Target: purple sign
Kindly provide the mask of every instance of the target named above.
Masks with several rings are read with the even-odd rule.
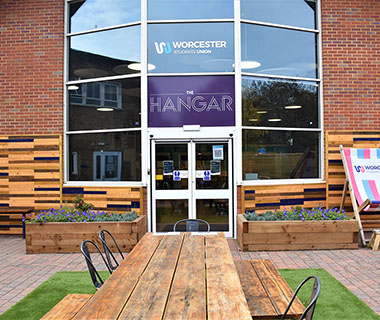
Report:
[[[185,125],[216,126],[235,126],[235,105],[234,82],[234,76],[174,76],[172,77],[152,77],[148,78],[148,127],[181,127]]]

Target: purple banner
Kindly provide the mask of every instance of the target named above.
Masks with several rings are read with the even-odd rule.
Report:
[[[186,76],[174,77],[152,77],[148,78],[148,127],[181,127],[185,125],[216,126],[235,126],[235,105],[234,82],[234,76]]]

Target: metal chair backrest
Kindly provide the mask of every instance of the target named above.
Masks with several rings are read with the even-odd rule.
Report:
[[[106,234],[108,234],[112,239],[122,259],[124,259],[124,256],[117,242],[114,237],[109,231],[105,230],[101,230],[99,233],[99,236],[103,246],[107,261],[111,269],[114,270],[119,266],[119,264],[111,250],[107,243],[106,238]],[[115,265],[113,263],[114,261]]]
[[[210,232],[210,226],[208,222],[204,220],[200,219],[183,219],[176,222],[173,228],[173,231],[176,232],[177,230],[177,225],[183,222],[186,222],[186,232],[195,232],[199,231],[200,222],[205,224],[207,228],[207,232]]]
[[[298,293],[305,283],[312,279],[314,279],[313,287],[311,296],[309,304],[304,311],[299,320],[312,320],[317,300],[320,294],[321,284],[320,279],[316,276],[309,276],[301,282],[299,286],[297,288],[282,317],[281,316],[281,320],[284,320],[290,308]]]
[[[96,249],[102,258],[109,272],[112,273],[112,271],[109,266],[100,249],[97,245],[97,244],[90,240],[84,240],[81,245],[81,251],[85,258],[86,263],[93,283],[97,290],[102,286],[104,282],[97,271],[92,261],[88,245],[89,244],[96,248]]]

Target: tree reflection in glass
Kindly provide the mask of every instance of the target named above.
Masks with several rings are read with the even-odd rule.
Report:
[[[243,126],[278,127],[311,128],[318,128],[319,124],[318,119],[318,84],[313,82],[309,82],[285,80],[275,80],[260,78],[243,77],[242,86],[242,106],[243,110],[242,115],[242,122]]]

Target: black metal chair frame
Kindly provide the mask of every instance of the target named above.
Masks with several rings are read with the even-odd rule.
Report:
[[[105,234],[108,234],[112,239],[118,251],[122,258],[124,260],[124,256],[116,240],[112,234],[109,231],[105,230],[101,230],[99,233],[100,240],[101,240],[109,267],[113,270],[115,270],[119,265],[119,263],[110,249],[107,243],[105,236]],[[115,264],[117,265],[113,265],[113,261]]]
[[[101,251],[101,250],[96,243],[90,240],[84,240],[81,245],[81,251],[85,258],[92,281],[95,286],[97,290],[104,284],[104,282],[100,276],[92,262],[91,256],[88,247],[87,243],[89,243],[93,245],[97,250],[102,258],[102,259],[111,275],[112,271],[109,266]]]
[[[313,317],[314,311],[316,304],[318,298],[320,294],[321,284],[320,279],[316,276],[309,276],[300,283],[295,292],[292,298],[289,303],[287,308],[281,318],[281,320],[284,320],[290,308],[298,293],[305,283],[312,279],[314,279],[313,287],[311,296],[309,304],[304,311],[299,320],[311,320]]]
[[[186,222],[186,232],[195,231],[193,232],[198,232],[199,230],[199,222],[205,223],[207,226],[207,232],[210,232],[210,226],[208,222],[204,220],[200,219],[183,219],[176,222],[173,228],[173,231],[176,232],[176,228],[179,223]],[[195,224],[198,223],[197,226],[197,230],[189,230],[189,226],[193,225],[197,225]]]

